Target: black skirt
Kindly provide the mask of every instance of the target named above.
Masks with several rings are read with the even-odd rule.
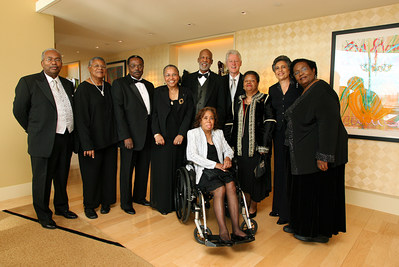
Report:
[[[308,237],[316,237],[320,235],[330,237],[346,230],[345,199],[345,164],[334,168],[330,168],[325,172],[321,172],[303,175],[293,175],[292,188],[291,211],[290,225],[294,230],[295,234]]]
[[[202,192],[210,192],[215,190],[220,187],[233,181],[234,181],[233,173],[229,171],[225,172],[219,169],[204,169],[202,175],[198,184],[198,186]]]

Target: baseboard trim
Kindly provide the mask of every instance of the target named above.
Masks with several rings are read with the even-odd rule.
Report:
[[[396,215],[399,215],[399,197],[364,190],[348,187],[346,187],[346,203],[349,204],[388,213]]]
[[[0,201],[2,201],[21,197],[28,196],[32,194],[32,182],[28,183],[16,185],[5,187],[0,187]]]

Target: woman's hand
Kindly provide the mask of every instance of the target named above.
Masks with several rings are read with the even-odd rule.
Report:
[[[227,171],[222,167],[225,166],[220,163],[216,163],[215,169],[219,169],[223,171]]]
[[[90,150],[88,151],[84,151],[84,156],[88,156],[94,159],[95,155],[94,150]]]
[[[184,137],[181,135],[177,135],[174,140],[173,143],[175,145],[181,145],[183,141]]]
[[[227,156],[224,160],[223,169],[226,170],[232,167],[232,162],[230,158],[228,157]]]
[[[155,144],[158,145],[164,145],[165,143],[163,136],[161,134],[157,134],[154,136],[155,142]]]
[[[328,163],[325,161],[317,160],[317,166],[320,170],[325,171],[329,170],[328,169]]]

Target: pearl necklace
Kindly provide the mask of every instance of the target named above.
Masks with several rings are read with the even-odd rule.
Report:
[[[102,81],[102,90],[97,86],[91,78],[92,77],[89,77],[93,85],[96,85],[94,86],[98,89],[102,96],[104,96],[104,81]]]

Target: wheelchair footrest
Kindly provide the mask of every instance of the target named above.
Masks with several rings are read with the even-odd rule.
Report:
[[[220,240],[219,235],[207,235],[207,239],[205,241],[205,246],[210,247],[219,247],[230,246]]]

